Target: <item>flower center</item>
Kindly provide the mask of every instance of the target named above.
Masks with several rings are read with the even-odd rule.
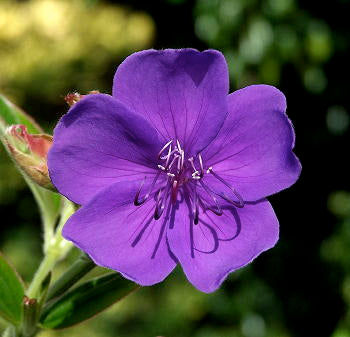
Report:
[[[196,180],[201,179],[204,175],[204,170],[202,158],[200,154],[198,156],[199,165],[200,167],[198,171],[196,168],[194,162],[195,161],[193,157],[186,159],[185,153],[177,139],[175,148],[172,147],[172,141],[169,141],[161,150],[158,155],[158,160],[163,164],[159,164],[158,167],[161,171],[161,172],[166,174],[172,182],[176,184],[178,187],[192,180]]]
[[[146,180],[142,182],[140,187],[135,196],[134,202],[135,206],[141,206],[152,194],[155,189],[154,195],[156,204],[154,213],[154,217],[157,221],[161,216],[169,201],[175,205],[179,189],[182,188],[183,192],[188,196],[192,204],[193,220],[195,224],[198,224],[199,218],[199,205],[204,211],[209,210],[218,216],[222,215],[222,210],[216,196],[218,196],[236,207],[244,207],[244,201],[237,191],[213,170],[213,167],[205,168],[202,157],[200,153],[195,157],[186,158],[185,153],[177,139],[175,147],[172,139],[165,144],[158,154],[158,171],[154,178],[147,193],[140,199],[141,190]],[[229,195],[223,192],[218,193],[213,191],[203,180],[205,174],[210,174],[225,186],[226,191],[229,191]],[[198,193],[197,185],[200,185],[201,193]],[[163,183],[156,184],[161,179]],[[203,192],[209,199],[203,197]],[[155,188],[156,185],[163,186]]]

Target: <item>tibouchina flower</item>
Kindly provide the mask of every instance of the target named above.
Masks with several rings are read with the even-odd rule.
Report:
[[[290,186],[297,180],[301,169],[300,163],[292,151],[294,144],[293,128],[285,113],[286,103],[284,95],[274,87],[265,85],[249,86],[228,95],[228,69],[223,55],[214,49],[201,52],[191,49],[175,50],[148,50],[132,54],[120,65],[115,74],[112,96],[101,94],[88,95],[72,106],[68,113],[60,120],[54,132],[54,142],[48,157],[50,176],[57,189],[71,200],[83,206],[66,222],[62,235],[88,254],[99,265],[116,270],[129,279],[141,285],[151,285],[162,281],[179,263],[192,285],[204,292],[211,292],[217,289],[228,274],[246,265],[262,252],[274,246],[278,239],[279,227],[277,218],[266,197]]]

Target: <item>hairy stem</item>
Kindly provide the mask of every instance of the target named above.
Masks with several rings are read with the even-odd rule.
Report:
[[[74,205],[69,201],[65,199],[61,212],[61,218],[54,236],[50,240],[45,254],[43,259],[27,291],[26,295],[30,298],[37,298],[42,283],[48,274],[54,267],[58,261],[64,257],[72,247],[72,244],[64,239],[61,234],[63,226],[71,215],[74,213],[75,209]]]
[[[42,261],[38,269],[35,274],[33,279],[26,293],[29,298],[37,298],[39,290],[41,287],[42,282],[43,282],[47,275],[53,268],[57,262],[58,256],[57,252],[53,251],[54,250],[49,250]]]

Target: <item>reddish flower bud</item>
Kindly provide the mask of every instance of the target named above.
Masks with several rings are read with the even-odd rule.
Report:
[[[70,93],[66,95],[64,99],[65,99],[66,103],[70,106],[74,105],[76,103],[82,99],[83,98],[87,96],[88,95],[82,95],[77,92],[73,93]],[[88,94],[96,94],[101,93],[97,90],[91,90],[93,91],[89,91]]]
[[[29,134],[25,125],[11,125],[6,131],[5,138],[5,142],[12,158],[26,176],[41,186],[46,188],[53,189],[50,178],[49,177],[47,165],[47,153],[52,144],[52,136],[45,134]]]

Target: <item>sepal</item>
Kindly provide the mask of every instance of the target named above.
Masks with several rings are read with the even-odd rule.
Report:
[[[26,125],[12,125],[7,128],[4,135],[4,143],[8,150],[9,154],[19,168],[26,176],[37,184],[45,188],[53,190],[54,189],[49,176],[47,164],[47,154],[52,144],[52,136],[45,134],[32,134],[28,133]]]

